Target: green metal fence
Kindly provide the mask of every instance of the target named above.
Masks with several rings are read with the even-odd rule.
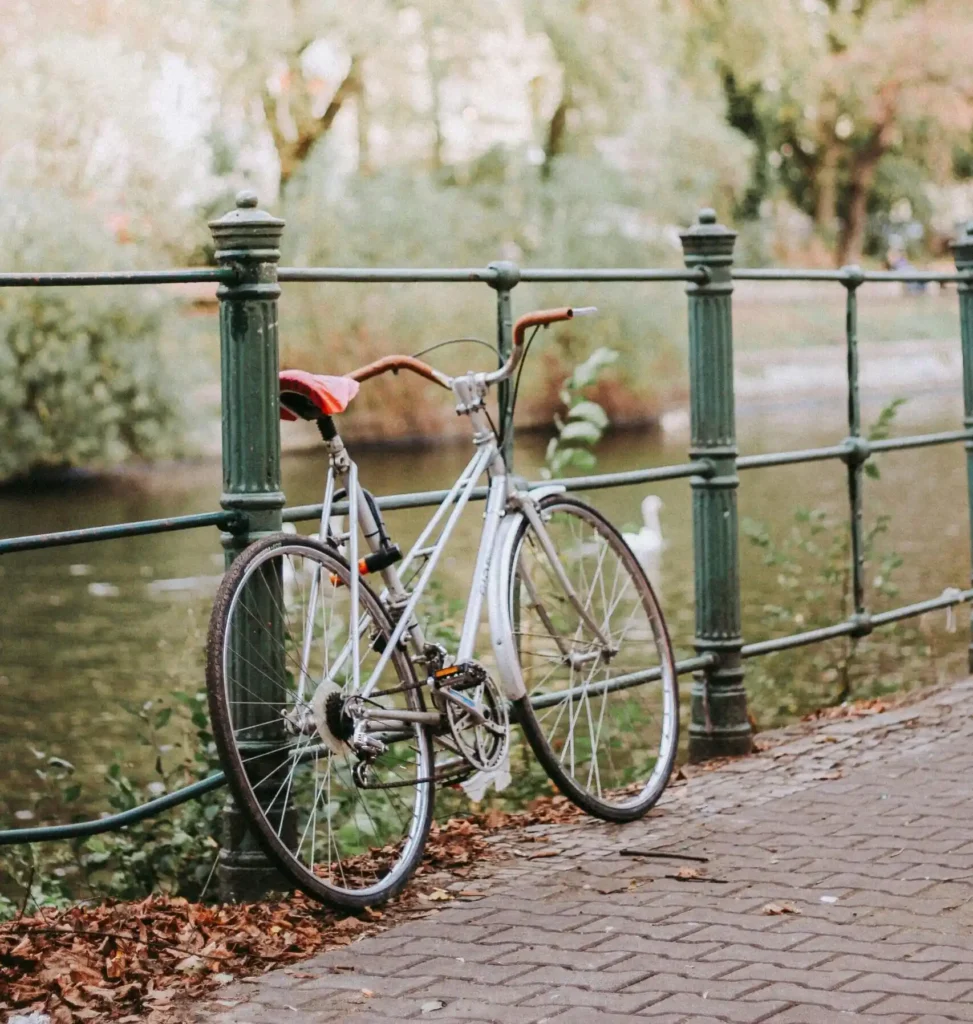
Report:
[[[861,637],[882,626],[933,610],[973,600],[973,589],[953,592],[873,615],[865,603],[862,509],[865,464],[883,452],[963,442],[965,446],[970,506],[973,511],[973,223],[954,244],[956,273],[866,272],[854,266],[834,271],[733,268],[734,232],[719,224],[712,210],[702,210],[696,224],[682,235],[686,269],[529,269],[498,261],[484,268],[420,269],[278,268],[282,221],[259,209],[254,193],[240,193],[235,209],[210,225],[216,246],[216,268],[152,272],[0,274],[0,287],[88,286],[211,282],[219,285],[223,428],[221,511],[0,540],[0,554],[214,526],[219,527],[227,564],[250,542],[289,523],[319,518],[320,504],[286,508],[280,482],[277,307],[281,283],[396,283],[419,282],[485,284],[496,292],[498,344],[504,357],[511,346],[512,295],[519,282],[685,282],[688,302],[691,436],[688,462],[652,469],[563,479],[568,490],[586,490],[688,478],[692,489],[695,586],[695,655],[678,663],[679,673],[693,675],[688,753],[692,760],[746,753],[752,748],[742,667],[746,659],[844,636]],[[740,457],[736,443],[733,376],[732,291],[736,280],[833,282],[846,290],[847,437],[828,447]],[[736,491],[740,471],[839,459],[847,468],[853,615],[830,626],[747,645],[742,636]],[[963,366],[963,429],[874,441],[862,437],[859,392],[857,295],[870,282],[954,282],[958,290]],[[0,845],[80,837],[125,827],[221,786],[224,776],[220,773],[122,814],[66,825],[0,831]],[[234,808],[227,803],[221,871],[224,892],[237,896],[258,891],[268,883],[269,869]],[[446,496],[445,490],[379,497],[377,505],[386,510],[434,506]],[[499,393],[501,424],[511,423],[510,393]]]

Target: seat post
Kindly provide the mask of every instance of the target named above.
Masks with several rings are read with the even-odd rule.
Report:
[[[325,442],[333,441],[337,436],[337,429],[333,419],[329,414],[317,417],[316,422],[320,435]]]

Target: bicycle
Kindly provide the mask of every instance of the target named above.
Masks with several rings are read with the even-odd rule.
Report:
[[[449,376],[414,356],[388,356],[339,378],[286,370],[280,373],[280,416],[316,421],[329,456],[318,538],[276,533],[255,541],[240,554],[224,577],[214,606],[208,639],[207,684],[215,740],[234,796],[262,846],[286,877],[310,895],[341,908],[357,909],[385,901],[402,890],[421,859],[431,824],[435,785],[460,783],[479,792],[492,782],[499,790],[509,781],[511,721],[515,719],[546,773],[564,795],[588,813],[616,823],[637,820],[658,800],[674,766],[678,733],[678,702],[674,659],[662,611],[646,575],[621,536],[602,514],[554,481],[530,491],[511,475],[485,402],[491,387],[514,376],[538,328],[594,310],[565,308],[531,313],[515,322],[511,355],[497,370]],[[375,499],[365,488],[334,424],[366,380],[390,372],[409,371],[451,392],[473,428],[474,454],[407,554],[392,542]],[[489,479],[483,523],[462,630],[455,652],[432,640],[417,613],[420,599],[481,476]],[[492,641],[486,658],[476,656],[484,602]],[[339,502],[347,511],[347,531],[332,514]],[[368,579],[381,578],[381,592]]]

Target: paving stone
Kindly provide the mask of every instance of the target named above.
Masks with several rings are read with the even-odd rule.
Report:
[[[434,1024],[442,1020],[449,1020],[469,1022],[487,1022],[494,1024],[544,1024],[548,1021],[560,1021],[561,1008],[501,1005],[495,1004],[491,1006],[488,1000],[464,999],[449,1000],[443,1010],[423,1014],[417,1004],[412,1018]]]
[[[849,970],[845,971],[829,970],[831,964],[825,963],[822,967],[805,970],[788,970],[772,964],[757,964],[745,964],[721,976],[722,980],[729,981],[778,982],[794,984],[805,989],[812,988],[835,989],[858,976],[857,972]]]
[[[554,963],[564,967],[579,970],[613,970],[619,966],[623,967],[634,955],[627,951],[602,951],[590,949],[581,951],[557,950],[544,946],[529,946],[516,949],[496,958],[494,962],[498,964],[545,966]]]
[[[799,1005],[764,1019],[760,1024],[841,1024],[845,1021],[852,1024],[915,1024],[914,1018],[908,1014],[894,1013],[877,1015],[870,1013],[837,1013],[828,1007]]]
[[[706,998],[721,999],[734,999],[746,993],[763,987],[764,983],[763,979],[738,980],[693,978],[671,973],[658,973],[631,985],[624,990],[625,994],[642,992],[651,993],[696,993]]]
[[[531,969],[526,965],[499,965],[467,960],[461,957],[441,957],[432,959],[422,958],[421,969],[424,975],[440,978],[454,978],[470,980],[485,984],[500,984],[524,974]],[[407,978],[416,972],[412,968],[401,971],[398,977]]]
[[[709,999],[699,995],[687,993],[680,993],[669,996],[639,1014],[651,1020],[655,1017],[675,1014],[704,1016],[711,1020],[716,1018],[743,1024],[756,1024],[775,1012],[785,1008],[787,1004],[782,1001],[756,1001]]]
[[[871,1008],[873,1013],[933,1014],[942,1016],[952,1020],[973,1021],[973,1002],[940,1002],[916,995],[893,995],[886,998]]]
[[[517,985],[567,986],[598,991],[616,991],[644,978],[649,969],[608,971],[592,970],[572,970],[559,965],[538,967],[517,978]],[[628,960],[627,967],[633,962]]]
[[[733,960],[753,963],[757,962],[797,969],[813,967],[826,962],[830,957],[829,952],[809,950],[792,950],[788,951],[770,950],[742,944],[716,947],[701,958],[713,961]]]
[[[903,978],[894,973],[897,965],[890,965],[892,973],[873,973],[860,975],[842,986],[842,991],[896,993],[919,996],[930,1000],[943,1001],[958,1000],[969,993],[973,985],[972,980],[944,981],[941,975],[934,979],[918,979]]]
[[[766,986],[742,995],[741,1000],[755,999],[764,1000],[781,1000],[787,1003],[799,1003],[803,1006],[816,1005],[845,1013],[857,1012],[879,1001],[883,996],[882,991],[863,992],[840,990],[831,991],[821,988],[810,988],[797,984],[782,982],[774,982]]]
[[[295,983],[294,992],[305,993],[329,989],[358,991],[367,990],[378,995],[396,996],[414,990],[434,980],[416,972],[401,978],[373,976],[361,974],[357,972],[335,974],[321,974],[316,977]]]
[[[573,988],[569,986],[560,986],[556,988],[544,989],[525,1001],[525,1006],[572,1007],[587,1007],[617,1013],[635,1013],[659,1000],[659,993],[610,992]]]
[[[846,954],[837,956],[827,962],[825,966],[826,970],[847,970],[866,973],[884,973],[890,970],[890,960]],[[898,960],[893,962],[896,975],[907,978],[923,979],[936,975],[950,965],[946,962],[909,960],[911,961]]]

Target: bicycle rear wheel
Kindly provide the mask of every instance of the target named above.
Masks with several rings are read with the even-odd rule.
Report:
[[[235,799],[250,821],[260,843],[285,876],[311,896],[342,908],[355,909],[383,902],[403,889],[422,856],[433,810],[433,756],[427,725],[395,722],[376,735],[384,749],[364,767],[350,745],[350,720],[344,709],[354,686],[348,566],[335,551],[317,541],[278,533],[251,545],[238,557],[222,581],[213,610],[208,640],[207,685],[215,741]],[[359,579],[359,680],[367,679],[392,628],[377,596]],[[422,699],[405,652],[397,649],[380,679],[368,709],[422,710]]]
[[[514,711],[537,758],[561,792],[588,813],[621,823],[639,818],[651,808],[665,788],[675,760],[678,738],[678,693],[674,659],[661,609],[644,571],[619,533],[599,512],[578,498],[551,494],[539,502],[542,520],[560,565],[597,632],[585,621],[557,576],[540,537],[526,517],[521,521],[505,573],[511,630],[527,695],[514,702]]]

